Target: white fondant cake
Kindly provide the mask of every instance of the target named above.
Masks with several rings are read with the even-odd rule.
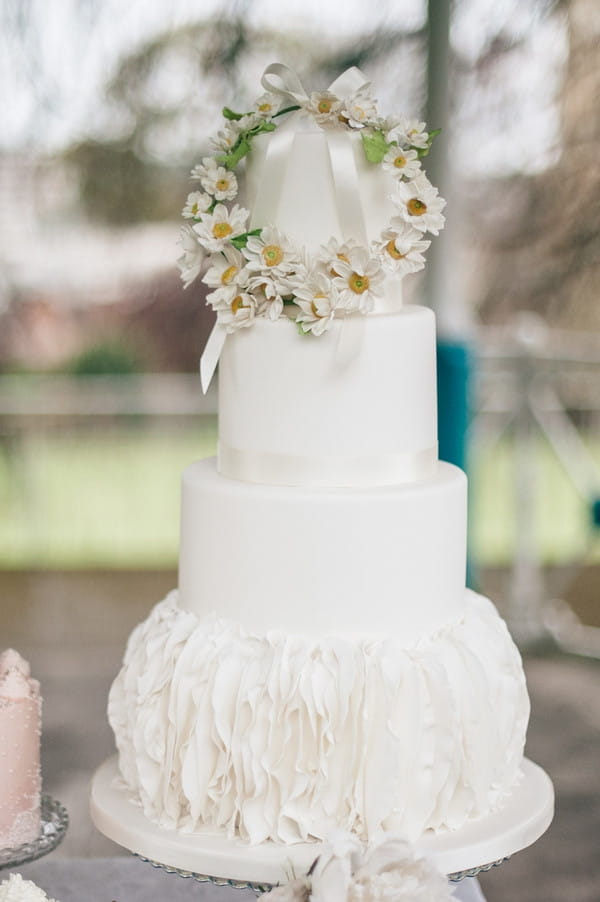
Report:
[[[399,277],[407,260],[419,269],[423,233],[441,228],[441,201],[419,168],[430,139],[422,124],[380,119],[359,76],[346,73],[328,92],[304,97],[290,74],[275,65],[265,83],[271,90],[246,117],[227,112],[229,124],[220,137],[221,155],[193,170],[207,194],[193,192],[184,211],[192,223],[184,234],[182,270],[187,283],[201,271],[203,253],[210,254],[205,279],[218,320],[202,362],[206,382],[220,357],[218,458],[192,464],[183,474],[179,585],[132,634],[122,669],[111,690],[109,708],[124,780],[148,818],[173,830],[222,833],[254,843],[322,840],[341,827],[366,840],[387,829],[416,840],[424,831],[454,829],[497,808],[518,785],[529,707],[519,654],[491,602],[466,589],[466,479],[461,470],[437,460],[434,317],[426,308],[400,306]],[[224,206],[238,190],[232,168],[257,137],[261,148],[249,167],[250,193],[257,202],[249,233],[247,212]],[[291,101],[295,113],[274,132],[277,110]],[[389,219],[389,207],[400,212],[376,232],[377,213]],[[324,213],[318,229],[310,229],[311,209]]]

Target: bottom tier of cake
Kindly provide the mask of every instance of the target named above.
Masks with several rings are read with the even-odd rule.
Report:
[[[529,708],[520,656],[494,606],[485,598],[467,590],[463,617],[407,650],[391,636],[361,641],[332,635],[318,641],[274,631],[261,636],[248,633],[238,624],[213,617],[202,619],[179,608],[176,592],[172,592],[131,635],[122,669],[111,689],[108,715],[116,737],[122,776],[149,819],[184,832],[209,827],[256,844],[269,839],[285,843],[326,839],[334,829],[350,830],[367,840],[383,828],[414,840],[427,830],[459,829],[469,818],[482,816],[500,806],[519,780]]]

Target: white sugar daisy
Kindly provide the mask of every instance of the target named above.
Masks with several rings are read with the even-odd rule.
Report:
[[[237,195],[238,189],[237,178],[233,172],[218,164],[214,158],[210,157],[206,157],[192,170],[191,175],[192,179],[199,180],[204,190],[218,201],[229,200],[233,199]]]
[[[207,302],[217,314],[217,319],[220,324],[226,327],[228,334],[238,330],[252,325],[256,315],[256,303],[252,295],[245,291],[241,290],[235,285],[221,287],[207,295]]]
[[[337,274],[336,264],[339,259],[348,263],[350,252],[361,246],[354,239],[350,239],[344,242],[339,242],[334,236],[325,244],[320,246],[316,258],[316,263],[317,267],[333,277]]]
[[[411,180],[415,178],[419,173],[421,169],[421,164],[416,150],[410,149],[403,149],[395,144],[385,155],[382,162],[382,167],[396,177]]]
[[[250,272],[266,272],[274,276],[283,276],[291,272],[300,260],[298,253],[286,236],[273,226],[267,226],[261,230],[260,236],[250,236],[243,251],[244,255],[248,261],[247,267]]]
[[[265,317],[273,321],[279,318],[283,312],[284,304],[283,297],[290,292],[281,284],[279,280],[273,278],[268,274],[260,273],[248,278],[247,289],[255,299],[257,315]]]
[[[200,181],[207,177],[208,173],[217,169],[218,165],[216,161],[213,157],[204,157],[202,161],[193,168],[190,173],[192,180]]]
[[[338,118],[342,108],[342,101],[334,94],[328,91],[311,93],[309,100],[304,105],[304,109],[313,116],[315,120],[320,124],[338,122]]]
[[[373,124],[378,121],[378,115],[376,101],[371,92],[371,84],[366,84],[347,98],[344,103],[341,113],[351,128],[361,128],[368,124]]]
[[[241,252],[232,246],[225,246],[221,253],[211,255],[208,261],[208,267],[202,280],[208,287],[218,288],[234,284],[238,286],[245,284],[248,275],[245,269],[245,260]]]
[[[402,147],[427,148],[429,137],[425,123],[414,119],[409,119],[403,116],[389,117],[385,122],[384,131],[387,142],[395,142]]]
[[[238,184],[236,174],[222,166],[218,166],[213,169],[209,170],[206,175],[201,179],[201,183],[205,190],[218,201],[231,200],[238,194]]]
[[[212,199],[208,194],[201,192],[191,192],[188,196],[181,215],[185,218],[197,218],[202,213],[206,212],[211,205]]]
[[[304,333],[310,332],[315,335],[320,335],[329,328],[335,316],[336,310],[340,310],[340,299],[337,287],[325,273],[320,271],[315,271],[309,275],[304,284],[297,287],[295,291],[295,301],[301,312],[296,317],[296,321]]]
[[[422,232],[430,232],[437,235],[444,224],[445,218],[442,212],[446,202],[439,196],[438,191],[429,181],[423,172],[410,182],[397,182],[396,191],[391,197],[399,212],[400,216],[403,220]]]
[[[245,232],[248,218],[249,211],[236,205],[229,211],[223,204],[217,204],[212,214],[207,213],[201,214],[200,221],[192,227],[206,251],[211,252],[220,252],[229,244],[232,238]]]
[[[402,276],[406,274],[418,271],[424,267],[425,263],[424,253],[429,247],[431,242],[422,238],[424,234],[399,218],[392,220],[392,226],[382,232],[381,240],[375,243],[375,247],[381,259],[384,269]]]
[[[378,258],[371,256],[365,248],[360,247],[350,251],[347,261],[339,258],[335,264],[336,277],[332,280],[339,292],[341,305],[348,311],[356,310],[362,313],[368,313],[373,309],[375,297],[382,289],[384,275],[381,262]]]
[[[54,900],[50,899],[43,890],[32,881],[24,879],[21,874],[15,873],[11,873],[8,878],[0,883],[0,902],[54,902]]]
[[[196,279],[202,268],[205,257],[205,252],[203,248],[200,244],[198,238],[191,225],[185,224],[180,227],[180,238],[178,242],[184,253],[177,259],[177,265],[180,270],[185,289]]]
[[[254,111],[260,119],[270,119],[278,112],[282,104],[282,98],[269,92],[265,92],[254,102]]]
[[[228,152],[232,150],[239,137],[240,131],[235,122],[228,121],[223,128],[218,132],[216,136],[210,139],[210,143],[213,148],[219,152]]]
[[[256,112],[251,112],[244,115],[236,122],[238,130],[243,133],[249,131],[261,122],[264,117],[262,117]]]

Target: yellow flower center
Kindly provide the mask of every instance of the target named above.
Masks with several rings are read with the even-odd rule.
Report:
[[[332,107],[332,100],[324,98],[318,102],[317,107],[318,112],[322,114],[330,114]]]
[[[395,168],[401,169],[405,167],[407,163],[407,158],[403,155],[399,155],[394,158],[393,164]]]
[[[196,202],[194,202],[191,208],[191,213],[192,211],[193,216],[196,216],[199,210],[198,203]]]
[[[348,280],[348,286],[355,294],[361,294],[368,290],[370,282],[367,276],[353,272]]]
[[[342,253],[336,254],[336,258],[345,262],[349,264],[349,260],[346,254]],[[336,270],[334,265],[329,271],[331,275],[335,277],[340,274]]]
[[[221,178],[216,181],[216,186],[219,191],[225,191],[229,189],[230,183],[229,179],[225,178]]]
[[[425,214],[427,211],[427,205],[423,201],[418,198],[411,198],[407,204],[407,208],[409,213],[414,216],[419,216]]]
[[[230,306],[233,314],[236,315],[239,310],[245,307],[242,297],[239,295],[233,299]]]
[[[284,254],[280,246],[274,245],[266,245],[261,253],[266,266],[271,267],[275,266],[282,262]]]
[[[215,238],[220,239],[226,238],[228,235],[232,234],[233,230],[231,225],[227,222],[222,221],[216,222],[213,226],[212,233]]]
[[[221,284],[228,285],[233,279],[238,270],[236,266],[232,265],[224,270],[221,276]]]
[[[401,253],[396,247],[394,239],[392,239],[386,244],[385,248],[386,252],[394,259],[403,259],[406,255]]]
[[[315,293],[313,302],[311,302],[311,310],[314,316],[318,318],[323,318],[324,314],[319,313],[318,309],[316,305],[316,300],[321,299],[325,299],[327,296],[323,293]]]
[[[267,113],[271,111],[272,107],[272,104],[268,102],[263,102],[265,103],[260,104],[258,108],[259,111],[263,113]]]

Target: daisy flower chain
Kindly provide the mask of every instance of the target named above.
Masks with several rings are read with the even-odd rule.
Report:
[[[424,238],[427,233],[437,235],[444,224],[444,201],[425,175],[421,164],[439,130],[427,131],[425,123],[399,116],[380,117],[369,83],[344,98],[327,91],[312,93],[304,102],[282,108],[282,98],[267,92],[257,99],[251,111],[241,114],[224,108],[225,125],[210,142],[216,153],[203,159],[190,174],[199,187],[188,195],[182,214],[185,219],[179,243],[183,251],[178,263],[185,288],[199,277],[211,289],[206,302],[216,311],[218,321],[230,332],[251,326],[259,316],[273,320],[285,315],[294,320],[301,334],[323,334],[337,317],[371,313],[387,273],[403,276],[423,268],[430,241]],[[303,108],[320,126],[360,132],[366,160],[381,167],[394,178],[394,190],[390,196],[396,211],[383,226],[379,237],[366,248],[353,241],[339,242],[334,238],[310,255],[271,224],[248,230],[249,211],[234,203],[239,187],[234,169],[250,150],[254,136],[276,130],[278,117]]]

